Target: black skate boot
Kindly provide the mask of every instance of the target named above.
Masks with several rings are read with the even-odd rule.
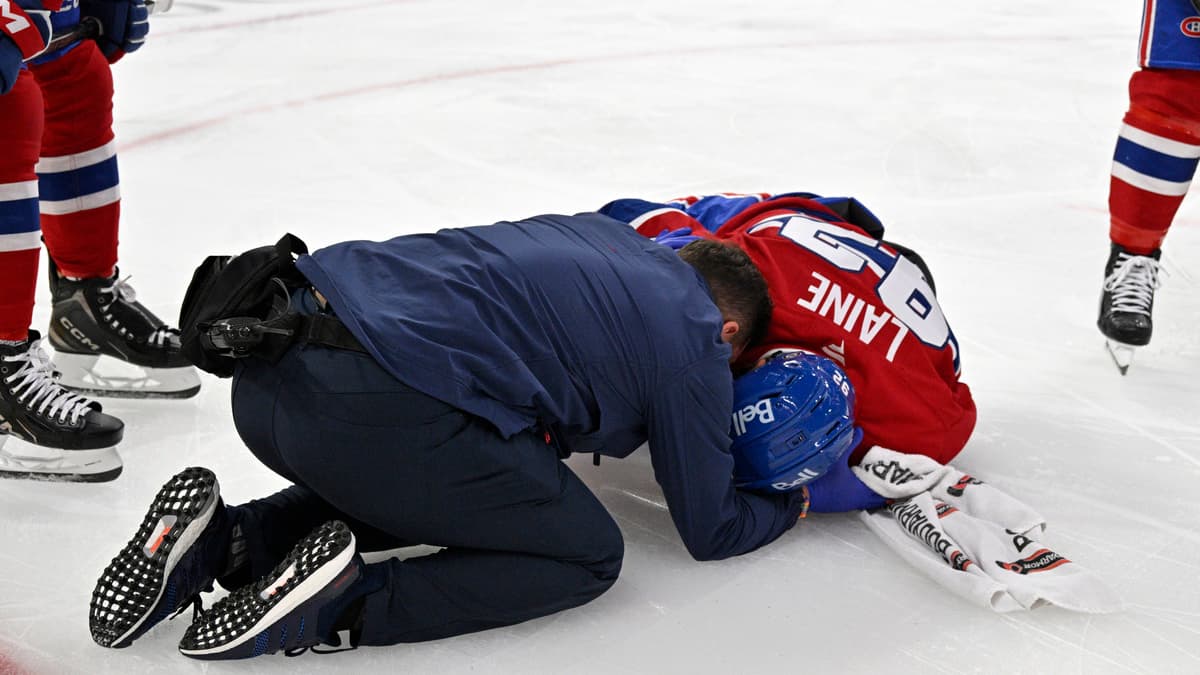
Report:
[[[35,331],[29,331],[27,341],[14,345],[0,344],[0,477],[93,482],[111,481],[121,473],[122,463],[114,448],[123,438],[123,423],[115,417],[102,413],[100,405],[63,387],[57,379],[51,362],[41,348],[41,336]],[[8,444],[11,437],[21,442]]]
[[[53,300],[49,337],[64,387],[94,395],[139,398],[188,398],[199,391],[199,379],[195,370],[180,352],[179,331],[168,326],[139,302],[132,287],[118,276],[77,280],[58,276],[56,266],[50,261],[50,284]]]
[[[1114,242],[1105,269],[1105,276],[1097,324],[1102,333],[1108,338],[1108,349],[1121,373],[1125,374],[1132,361],[1134,348],[1147,345],[1151,338],[1153,325],[1151,316],[1155,292],[1160,286],[1159,276],[1161,269],[1159,262],[1162,250],[1156,249],[1148,255],[1134,254]]]

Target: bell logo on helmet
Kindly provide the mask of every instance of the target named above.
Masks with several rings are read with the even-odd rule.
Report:
[[[747,430],[747,424],[757,418],[758,424],[769,424],[775,421],[775,416],[772,408],[770,399],[762,399],[757,402],[746,406],[734,412],[733,417],[732,432],[735,437],[745,434]]]
[[[788,491],[801,486],[820,476],[821,474],[806,468],[801,470],[798,478],[790,482],[780,482],[772,483],[771,487],[779,491]]]

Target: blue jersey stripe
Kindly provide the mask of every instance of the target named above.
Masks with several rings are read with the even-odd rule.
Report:
[[[1114,161],[1147,176],[1170,182],[1185,183],[1191,180],[1195,173],[1199,159],[1193,158],[1182,158],[1156,151],[1122,137],[1118,139],[1114,156]]]
[[[99,192],[116,186],[119,182],[118,169],[115,156],[96,164],[69,171],[58,173],[39,173],[39,190],[42,199],[46,201],[61,201]]]

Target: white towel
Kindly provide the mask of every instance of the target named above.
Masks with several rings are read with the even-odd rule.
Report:
[[[969,475],[924,456],[910,455],[876,447],[853,470],[871,489],[893,501],[886,508],[860,514],[861,519],[900,556],[947,589],[973,603],[1004,613],[1050,604],[1078,612],[1101,613],[1116,611],[1123,605],[1119,597],[1094,574],[1037,541],[1045,529],[1044,519],[1024,503]]]

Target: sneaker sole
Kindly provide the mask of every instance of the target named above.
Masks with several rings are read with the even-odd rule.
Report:
[[[193,658],[210,660],[251,658],[265,652],[257,650],[247,651],[238,649],[248,642],[257,639],[271,629],[273,625],[298,608],[317,597],[351,565],[356,551],[356,541],[353,534],[342,524],[327,523],[300,543],[290,552],[285,560],[293,563],[281,572],[278,568],[271,572],[273,576],[284,574],[295,564],[296,554],[304,545],[315,546],[328,537],[334,537],[341,546],[340,551],[311,571],[307,577],[289,591],[273,606],[268,609],[252,626],[230,641],[210,648],[185,647],[184,643],[188,641],[191,629],[184,637],[179,647],[180,653]],[[218,609],[215,605],[206,618],[218,617]]]
[[[166,610],[159,609],[168,579],[182,557],[195,543],[213,517],[219,497],[219,485],[215,475],[208,469],[193,467],[176,474],[160,489],[135,534],[102,573],[93,592],[89,619],[92,637],[101,647],[126,648],[138,637],[173,611],[175,599],[171,599]],[[130,592],[130,579],[155,579],[154,597],[139,612],[136,607],[123,610],[112,602],[126,600]],[[168,523],[166,519],[173,516],[175,520]],[[154,547],[149,556],[145,550]],[[193,494],[201,489],[203,494]]]

